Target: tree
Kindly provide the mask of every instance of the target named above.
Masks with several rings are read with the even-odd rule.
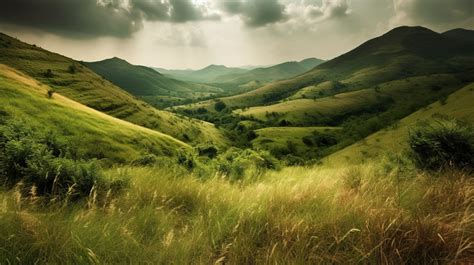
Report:
[[[219,112],[220,112],[226,108],[227,107],[225,103],[221,101],[217,101],[214,106],[215,110]]]

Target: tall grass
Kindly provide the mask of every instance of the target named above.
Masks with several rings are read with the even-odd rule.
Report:
[[[306,264],[314,263],[333,264],[419,264],[468,263],[474,260],[474,214],[472,210],[474,195],[473,177],[458,171],[440,173],[436,176],[396,166],[376,163],[346,169],[318,168],[288,168],[278,172],[268,172],[257,182],[230,183],[219,176],[204,181],[172,169],[129,167],[111,169],[106,172],[107,177],[131,179],[129,189],[118,195],[109,194],[99,198],[92,189],[89,198],[80,203],[54,202],[45,207],[40,205],[34,191],[27,195],[14,190],[0,192],[0,263],[98,264],[102,263],[113,264],[135,263],[152,264]]]

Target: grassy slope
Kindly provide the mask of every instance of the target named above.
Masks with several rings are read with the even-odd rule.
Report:
[[[343,164],[364,162],[373,158],[381,156],[388,152],[393,153],[397,153],[402,151],[409,146],[406,146],[409,128],[418,121],[432,118],[433,115],[440,114],[459,119],[474,124],[474,82],[449,96],[444,105],[439,102],[436,102],[427,107],[416,112],[403,119],[396,125],[378,132],[370,136],[363,140],[333,154],[324,160],[325,162],[338,165]]]
[[[169,76],[176,79],[187,81],[203,83],[214,83],[219,76],[226,75],[231,75],[244,73],[248,71],[243,69],[237,68],[228,67],[221,65],[211,65],[199,70],[169,70],[158,68],[154,68],[159,72]]]
[[[264,105],[284,99],[309,86],[314,86],[327,81],[337,81],[345,85],[344,90],[357,90],[371,87],[378,84],[410,77],[428,75],[438,73],[467,73],[474,68],[474,43],[466,42],[437,33],[422,27],[399,27],[380,37],[370,40],[353,50],[341,56],[322,64],[310,71],[295,78],[285,80],[268,84],[260,88],[243,94],[221,99],[230,107],[243,107]],[[192,109],[204,107],[212,111],[213,101],[207,101],[187,106]]]
[[[300,62],[287,62],[273,66],[264,68],[260,68],[254,69],[248,72],[240,74],[236,74],[224,75],[217,78],[216,82],[245,84],[252,81],[257,80],[262,82],[266,82],[284,79],[296,76],[305,72],[309,70],[322,63],[324,61],[313,58],[307,59]]]
[[[388,82],[377,85],[377,90],[373,87],[366,89],[342,93],[333,96],[314,99],[297,99],[285,101],[277,104],[267,106],[253,107],[239,113],[240,115],[253,117],[262,120],[266,120],[271,117],[266,113],[278,113],[280,116],[280,121],[284,119],[293,123],[301,125],[316,124],[321,124],[325,119],[358,113],[369,107],[380,105],[388,107],[390,111],[396,111],[400,109],[410,109],[418,104],[427,100],[434,100],[438,98],[442,95],[447,95],[463,86],[463,80],[451,74],[421,76]],[[393,100],[391,104],[387,103]]]
[[[303,143],[303,137],[313,135],[314,132],[325,132],[327,133],[340,128],[337,127],[269,127],[265,128],[256,130],[257,138],[251,141],[253,149],[268,150],[287,149],[288,145],[292,145],[295,150],[297,155],[305,155],[306,157],[310,157],[307,153],[316,151],[316,147],[310,147]]]
[[[7,66],[0,64],[0,110],[2,114],[15,119],[24,119],[33,125],[49,130],[64,137],[86,157],[112,160],[114,162],[130,162],[144,154],[151,153],[162,155],[173,156],[180,149],[186,150],[191,149],[188,145],[169,136],[110,116],[69,99],[57,93],[49,100],[46,95],[49,87]]]
[[[89,68],[121,88],[133,95],[141,97],[152,101],[153,97],[164,96],[187,99],[191,99],[208,96],[222,91],[221,89],[205,85],[184,82],[167,77],[148,67],[132,65],[124,60],[117,58],[113,58],[97,62],[85,63]]]
[[[160,111],[141,101],[99,76],[90,69],[71,59],[22,42],[6,35],[0,34],[0,62],[21,71],[39,81],[46,84],[62,94],[80,103],[118,118],[146,127],[168,134],[178,139],[184,140],[183,134],[185,133],[192,139],[191,143],[206,142],[212,142],[222,146],[226,141],[224,137],[212,124],[194,120],[182,118],[168,112]],[[45,76],[46,69],[51,69],[54,77],[50,78]],[[77,69],[73,75],[68,69],[71,65],[75,65]]]

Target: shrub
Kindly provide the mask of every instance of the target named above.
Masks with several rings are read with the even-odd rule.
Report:
[[[96,185],[100,185],[104,187],[108,185],[103,178],[102,172],[97,162],[93,161],[76,160],[69,158],[69,148],[52,133],[45,133],[29,126],[25,122],[17,121],[9,121],[4,125],[0,127],[0,181],[9,188],[21,182],[27,187],[36,187],[38,195],[48,195],[61,196],[67,194],[78,198],[87,196],[91,190]]]
[[[409,144],[411,151],[411,156],[417,166],[424,169],[435,170],[447,167],[466,168],[474,169],[474,133],[471,127],[458,121],[444,118],[442,119],[438,118],[431,122],[422,122],[418,124],[410,131],[409,138]]]
[[[51,69],[47,69],[45,73],[44,74],[45,77],[48,78],[53,78],[54,76],[54,75]]]
[[[216,111],[220,112],[222,111],[227,107],[225,103],[221,101],[219,101],[215,103],[214,108]]]
[[[75,64],[71,64],[68,68],[68,72],[72,74],[75,74],[77,70],[77,68]]]
[[[47,91],[47,96],[50,100],[52,98],[55,92],[54,90],[50,89]]]
[[[208,146],[199,146],[198,149],[197,147],[199,156],[206,156],[212,159],[216,157],[218,153],[218,149],[215,147],[211,145]]]

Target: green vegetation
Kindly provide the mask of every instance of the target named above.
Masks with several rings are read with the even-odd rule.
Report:
[[[320,158],[324,156],[324,152],[326,148],[337,143],[340,137],[340,128],[336,127],[268,127],[266,128],[255,130],[257,137],[251,141],[252,149],[261,150],[266,150],[276,157],[289,164],[307,164],[314,163],[314,159]]]
[[[441,35],[422,28],[403,28],[394,30],[297,77],[269,84],[253,91],[227,98],[213,98],[187,106],[174,107],[175,114],[158,110],[126,93],[88,69],[83,64],[0,34],[0,263],[11,264],[166,264],[470,264],[474,255],[474,133],[474,114],[473,51],[468,32],[456,30]],[[103,73],[131,92],[150,101],[177,102],[181,99],[169,82],[185,84],[165,77],[153,70],[114,59],[102,63]],[[213,66],[205,69],[211,75],[228,68]]]
[[[100,62],[86,63],[86,65],[98,74],[130,93],[157,107],[164,108],[185,102],[189,100],[206,97],[222,92],[220,88],[213,87],[206,85],[189,83],[169,78],[150,68],[140,66],[132,65],[122,59],[116,58],[111,58]]]
[[[156,168],[122,168],[105,171],[106,175],[130,180],[130,187],[124,192],[99,199],[93,193],[82,203],[51,202],[45,207],[38,206],[37,194],[22,194],[15,189],[0,193],[0,200],[4,202],[0,214],[0,241],[2,261],[13,263],[79,263],[83,264],[150,263],[156,264],[173,262],[184,264],[199,262],[206,263],[255,264],[342,263],[400,263],[413,264],[436,263],[469,263],[472,258],[473,223],[472,204],[472,179],[460,172],[448,172],[436,175],[420,174],[407,168],[396,167],[387,171],[387,166],[367,165],[344,169],[319,168],[315,169],[297,168],[286,169],[279,173],[268,173],[261,176],[259,181],[254,183],[231,184],[217,177],[204,182],[188,175],[178,175],[170,169]]]
[[[408,142],[409,130],[407,129],[416,125],[418,121],[428,121],[440,116],[445,116],[459,120],[469,124],[474,124],[474,108],[472,104],[474,100],[474,83],[466,86],[447,97],[445,104],[441,104],[439,101],[419,110],[383,129],[361,140],[354,144],[332,154],[323,160],[330,164],[342,164],[363,163],[375,158],[380,157],[387,150],[394,152],[400,152],[405,149],[409,149]],[[357,128],[364,128],[356,121],[349,124],[348,131],[352,131],[357,132]]]
[[[202,69],[194,71],[192,70],[168,70],[160,68],[156,68],[154,69],[163,74],[179,80],[194,82],[201,83],[216,83],[216,79],[221,76],[226,75],[232,75],[246,72],[248,71],[243,69],[237,68],[232,68],[221,65],[210,65]]]
[[[49,197],[73,199],[87,197],[93,188],[102,191],[112,189],[116,192],[124,184],[120,180],[106,181],[103,176],[99,164],[95,161],[86,161],[79,159],[75,149],[69,146],[52,132],[45,133],[22,122],[10,122],[0,126],[0,180],[4,186],[10,188],[19,184],[24,191],[34,191],[37,196],[45,195]]]
[[[138,100],[126,92],[98,75],[81,63],[68,58],[25,43],[0,33],[0,43],[11,42],[9,46],[0,45],[0,63],[15,69],[49,87],[58,93],[82,104],[120,119],[164,133],[181,140],[186,140],[182,137],[184,130],[188,134],[191,144],[204,142],[205,143],[211,142],[220,146],[227,145],[227,141],[221,132],[211,124],[187,118],[180,117],[168,112],[158,110],[142,101]],[[69,69],[72,64],[76,66],[75,74],[71,74]]]
[[[447,167],[455,167],[461,169],[474,169],[474,133],[472,128],[455,120],[439,119],[433,120],[435,121],[420,123],[410,131],[409,140],[409,145],[412,151],[412,156],[417,165],[421,168],[433,170],[438,170]]]
[[[167,135],[138,126],[109,116],[68,99],[57,93],[49,99],[50,88],[6,66],[0,64],[0,114],[0,119],[22,119],[32,126],[41,128],[62,136],[63,140],[72,146],[78,158],[102,160],[105,164],[130,162],[145,154],[150,153],[160,156],[171,156],[181,149],[190,149],[189,146]]]
[[[257,80],[261,82],[267,82],[279,80],[297,76],[305,72],[310,70],[323,62],[324,61],[314,58],[310,58],[304,60],[300,62],[287,62],[279,64],[274,66],[262,68],[257,68],[244,73],[236,74],[237,73],[223,75],[216,78],[215,83],[224,83],[245,84]]]

